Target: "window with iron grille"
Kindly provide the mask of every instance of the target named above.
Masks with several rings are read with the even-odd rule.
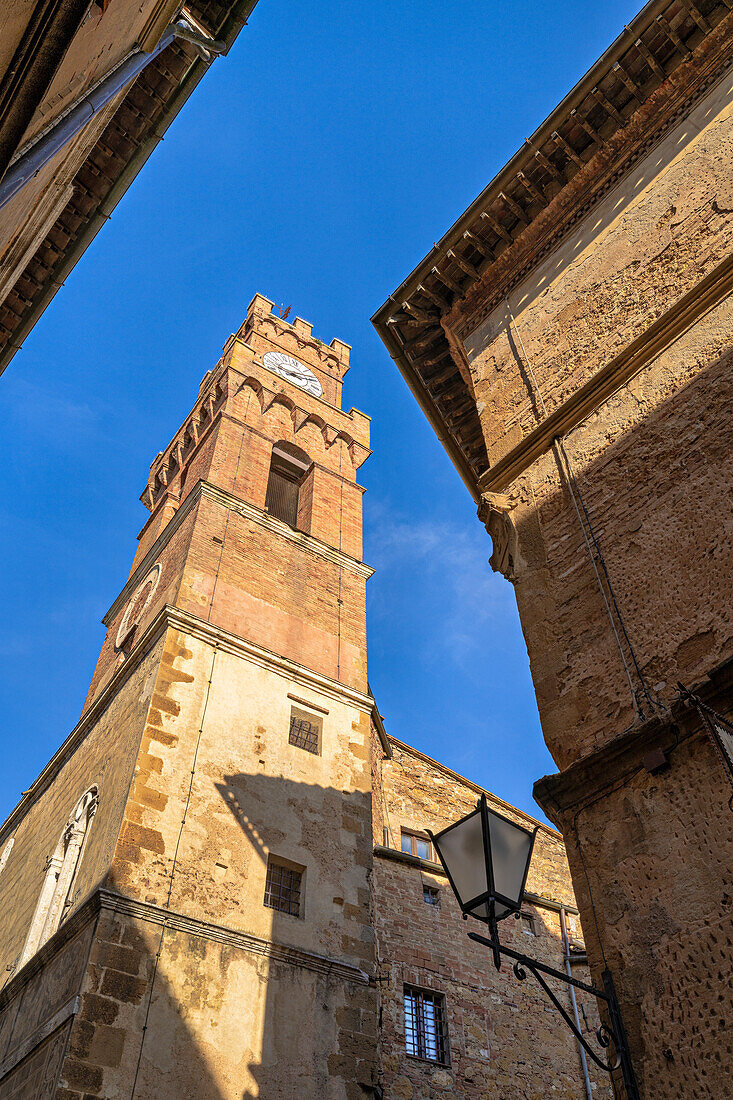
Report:
[[[433,860],[432,845],[428,837],[423,834],[410,831],[403,828],[401,831],[401,851],[419,858],[431,861]]]
[[[441,994],[405,985],[404,992],[405,1036],[406,1050],[409,1055],[443,1065],[449,1065],[449,1058],[445,1008],[445,997]]]
[[[302,889],[303,869],[272,857],[268,857],[264,906],[298,917],[302,916],[302,903],[301,899]]]
[[[440,904],[439,890],[437,888],[427,885],[423,885],[423,899],[425,903],[434,906],[439,906]]]
[[[320,753],[322,723],[320,718],[292,707],[291,712],[289,732],[289,743],[316,755]]]

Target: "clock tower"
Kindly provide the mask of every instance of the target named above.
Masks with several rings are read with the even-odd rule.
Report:
[[[19,858],[13,916],[4,929],[0,964],[44,987],[63,986],[65,1001],[45,1070],[66,1097],[88,1095],[148,1098],[350,1097],[376,1095],[376,998],[370,888],[372,853],[370,722],[373,704],[367,685],[365,595],[370,570],[361,560],[362,493],[356,473],[369,454],[369,417],[340,407],[350,348],[339,340],[322,343],[300,317],[291,324],[273,313],[273,303],[256,294],[241,329],[227,340],[220,361],[204,376],[190,414],[152,463],[142,499],[150,514],[140,533],[130,575],[103,620],[108,629],[79,724],[9,820]],[[62,803],[70,823],[44,869]]]

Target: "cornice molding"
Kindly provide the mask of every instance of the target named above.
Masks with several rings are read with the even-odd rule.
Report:
[[[435,876],[448,880],[442,865],[378,844],[373,847],[373,854],[378,858],[407,865]],[[525,890],[524,899],[530,904],[556,912],[564,908],[567,913],[577,915],[579,911],[575,906],[557,901]]]
[[[14,975],[0,992],[0,1012],[4,1009],[38,973],[42,971],[66,944],[83,931],[102,909],[179,932],[225,944],[287,964],[338,977],[346,981],[369,985],[370,975],[359,967],[334,958],[260,937],[123,895],[99,885],[18,973]],[[78,1011],[79,999],[75,994],[50,1020],[43,1023],[29,1039],[11,1053],[0,1068],[0,1078],[14,1065],[48,1033]]]
[[[136,568],[115,600],[103,617],[101,622],[108,627],[184,521],[202,497],[211,500],[280,535],[314,556],[322,558],[367,580],[373,575],[374,569],[311,535],[293,529],[265,511],[202,479],[197,482]]]
[[[345,981],[368,985],[371,977],[359,967],[328,956],[260,937],[250,933],[197,918],[150,903],[127,897],[101,888],[99,892],[101,908],[174,931],[228,945],[250,953],[266,957],[277,962],[340,978]]]
[[[590,416],[634,376],[648,366],[704,317],[722,303],[733,292],[733,254],[731,254],[618,354],[598,370],[596,374],[553,411],[516,446],[480,477],[478,483],[481,492],[503,492],[540,457],[550,449],[554,440],[566,436]]]
[[[269,670],[285,676],[289,681],[314,690],[324,696],[371,714],[374,702],[371,696],[311,670],[297,662],[258,646],[171,605],[165,605],[145,630],[126,661],[118,668],[83,714],[77,724],[0,827],[0,844],[9,837],[30,806],[44,791],[73,754],[123,685],[150,652],[166,629],[170,627],[195,637],[222,650],[245,658]]]
[[[292,683],[299,683],[339,702],[354,706],[370,714],[375,703],[371,696],[314,671],[297,662],[259,646],[176,607],[166,605],[161,614],[165,613],[167,625],[215,646],[223,651],[244,657],[270,670],[285,676]]]
[[[565,814],[575,813],[622,788],[623,782],[644,770],[644,757],[658,747],[670,757],[674,769],[674,751],[685,742],[696,739],[709,744],[711,755],[714,751],[707,732],[696,711],[678,697],[673,700],[664,718],[655,717],[635,725],[579,759],[561,772],[543,777],[534,784],[534,797],[551,819],[560,821]],[[733,689],[733,659],[729,659],[711,671],[705,680],[691,685],[690,689],[708,705],[725,716],[730,712]]]

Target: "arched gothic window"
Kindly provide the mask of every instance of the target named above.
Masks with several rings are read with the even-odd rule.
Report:
[[[42,888],[19,964],[23,966],[55,932],[68,914],[75,900],[74,888],[78,870],[83,856],[90,825],[98,804],[98,789],[94,785],[79,800],[68,820],[53,854],[48,858]]]
[[[313,463],[307,454],[299,448],[285,441],[280,441],[273,446],[270,469],[267,487],[265,507],[269,513],[292,527],[306,532],[310,530],[312,506],[312,483]]]

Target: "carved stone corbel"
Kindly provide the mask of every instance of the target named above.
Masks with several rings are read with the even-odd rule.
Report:
[[[489,562],[493,570],[500,573],[511,582],[516,581],[519,562],[519,551],[517,530],[510,514],[517,503],[502,493],[483,493],[478,508],[478,517],[484,524],[492,540],[493,550]]]

